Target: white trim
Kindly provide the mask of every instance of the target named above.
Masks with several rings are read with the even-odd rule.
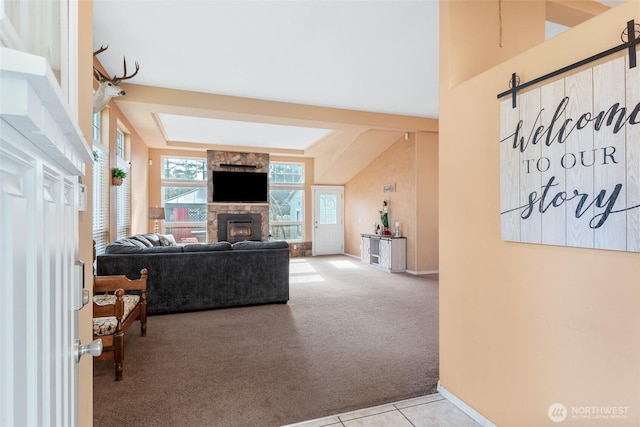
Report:
[[[20,102],[4,103],[0,104],[0,117],[23,135],[33,135],[31,142],[45,152],[51,160],[71,175],[82,175],[84,168],[84,162],[93,162],[92,153],[67,102],[57,81],[44,57],[26,53],[0,46],[0,54],[3,60],[0,71],[0,99],[22,100]]]
[[[78,29],[78,1],[66,2],[60,2],[60,17],[61,21],[60,36],[60,81],[63,92],[67,97],[67,101],[75,118],[79,118],[79,107],[78,103],[79,79],[78,44],[79,40]]]
[[[311,227],[312,225],[312,256],[317,256],[316,233],[316,226],[318,219],[318,200],[319,202],[318,193],[320,191],[332,191],[339,192],[339,205],[337,214],[339,215],[337,219],[340,223],[342,230],[340,234],[341,238],[340,245],[343,254],[344,252],[345,243],[344,228],[344,209],[345,204],[344,193],[344,186],[330,185],[311,185],[312,203],[311,214],[312,222]]]
[[[497,426],[452,393],[445,389],[438,380],[437,390],[440,394],[442,396],[467,415],[477,422],[482,426],[487,427],[497,427]]]
[[[405,272],[415,275],[422,275],[435,274],[439,274],[439,270],[432,270],[420,271],[408,270]]]
[[[405,270],[407,271],[402,271],[413,275],[420,275],[435,274],[439,274],[439,270],[418,271],[410,270]],[[360,260],[362,259],[359,255],[355,255],[343,252],[342,256],[343,255],[354,258]]]

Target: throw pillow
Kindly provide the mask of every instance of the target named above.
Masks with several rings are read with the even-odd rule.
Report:
[[[161,246],[174,246],[177,244],[175,239],[173,235],[171,234],[161,235],[163,234],[158,234]]]

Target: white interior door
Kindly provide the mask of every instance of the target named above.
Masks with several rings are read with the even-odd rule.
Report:
[[[77,369],[74,346],[77,335],[77,311],[82,305],[82,284],[75,266],[78,246],[78,179],[85,162],[91,161],[90,151],[71,116],[58,84],[43,58],[0,47],[0,177],[0,235],[3,241],[0,257],[0,282],[3,286],[0,303],[0,426],[77,426]]]
[[[313,198],[313,240],[312,251],[313,255],[343,254],[344,248],[344,188],[340,186],[312,186]]]
[[[75,424],[73,404],[76,392],[76,367],[73,358],[73,338],[78,334],[74,306],[73,270],[77,230],[74,208],[74,185],[72,180],[28,154],[10,151],[3,140],[6,129],[0,128],[3,135],[0,149],[0,233],[3,237],[2,272],[3,296],[0,300],[0,323],[6,327],[0,328],[2,384],[0,425],[48,425],[71,426]]]

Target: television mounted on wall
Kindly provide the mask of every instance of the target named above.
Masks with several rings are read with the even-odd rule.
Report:
[[[268,173],[260,172],[234,171],[213,171],[212,181],[213,191],[212,202],[217,203],[268,203]]]

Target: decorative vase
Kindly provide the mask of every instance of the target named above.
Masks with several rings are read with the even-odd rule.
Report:
[[[118,177],[112,177],[112,183],[114,186],[118,186],[122,185],[123,179]]]

